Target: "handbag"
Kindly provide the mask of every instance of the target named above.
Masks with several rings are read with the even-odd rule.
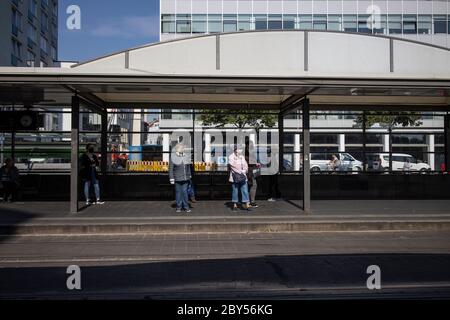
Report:
[[[241,173],[232,172],[232,176],[234,184],[235,183],[242,183],[246,181],[247,179],[246,175]],[[241,168],[243,169],[242,159],[241,162]]]
[[[256,178],[260,177],[261,175],[261,170],[260,168],[256,168],[252,170],[253,174],[253,177]]]
[[[234,184],[235,183],[242,183],[246,181],[246,176],[244,174],[240,173],[232,172],[232,176]]]

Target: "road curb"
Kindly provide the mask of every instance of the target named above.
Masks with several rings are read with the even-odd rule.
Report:
[[[401,221],[326,221],[322,222],[314,221],[306,221],[266,222],[262,221],[254,222],[225,222],[221,221],[199,222],[157,222],[151,223],[147,222],[143,223],[101,223],[43,224],[26,224],[22,225],[4,224],[0,225],[0,235],[6,236],[13,235],[59,235],[82,234],[137,234],[141,233],[158,234],[183,233],[240,233],[261,232],[265,233],[282,232],[343,232],[378,231],[437,231],[450,230],[450,220],[416,221],[405,220]]]

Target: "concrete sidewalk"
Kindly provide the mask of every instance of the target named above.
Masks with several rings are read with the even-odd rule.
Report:
[[[171,202],[164,201],[112,202],[83,208],[78,214],[70,214],[68,202],[33,202],[6,204],[0,204],[0,235],[29,234],[60,234],[151,233],[199,233],[222,232],[290,232],[313,231],[420,230],[450,230],[450,200],[427,200],[405,201],[401,200],[381,201],[366,200],[342,201],[331,200],[329,201],[313,201],[313,214],[305,215],[300,208],[300,201],[259,202],[260,207],[250,212],[241,210],[236,213],[231,211],[228,203],[224,201],[204,201],[196,203],[191,213],[176,214]]]

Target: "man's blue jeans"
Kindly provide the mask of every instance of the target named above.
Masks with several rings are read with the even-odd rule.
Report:
[[[91,181],[85,181],[84,186],[84,192],[86,200],[86,201],[90,201],[90,185],[93,184],[95,193],[96,199],[98,202],[100,199],[100,192],[99,183],[97,179],[96,178],[95,173],[92,169],[91,177]]]
[[[187,181],[178,181],[180,182],[175,182],[176,204],[176,208],[179,209],[185,209],[185,210],[189,209],[188,200],[188,186],[189,182]]]
[[[239,201],[239,189],[241,190],[242,200],[243,203],[247,203],[251,202],[249,200],[248,185],[246,181],[245,182],[239,183],[232,183],[232,202],[234,203],[238,203]]]

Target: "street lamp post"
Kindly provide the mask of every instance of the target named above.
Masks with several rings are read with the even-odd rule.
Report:
[[[0,164],[1,166],[4,162],[4,139],[5,141],[4,133],[0,133]]]

